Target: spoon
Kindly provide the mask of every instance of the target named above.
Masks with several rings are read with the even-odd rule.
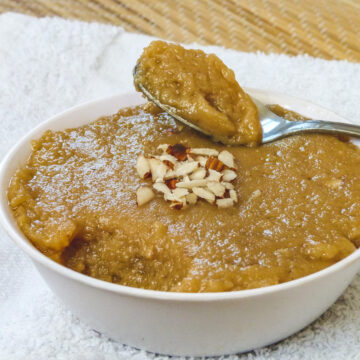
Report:
[[[268,107],[258,100],[252,97],[252,99],[256,105],[258,110],[260,122],[262,127],[262,144],[268,143],[292,135],[304,133],[322,133],[336,135],[340,135],[341,134],[356,137],[360,137],[360,126],[343,123],[325,121],[321,120],[289,121],[277,115],[267,108]],[[213,135],[180,116],[176,113],[176,109],[170,106],[163,104],[150,93],[142,84],[137,81],[136,72],[136,66],[133,72],[135,82],[137,86],[146,97],[157,106],[177,120],[190,127],[204,134],[212,137]],[[215,139],[225,144],[227,143],[223,139]]]

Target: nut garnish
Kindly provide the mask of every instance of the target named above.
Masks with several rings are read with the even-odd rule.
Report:
[[[141,179],[146,179],[151,177],[153,184],[153,189],[158,193],[162,195],[166,201],[170,202],[170,208],[179,210],[184,208],[189,205],[194,205],[202,199],[221,208],[225,208],[233,206],[238,201],[237,194],[232,183],[237,176],[235,168],[233,155],[227,149],[220,152],[216,149],[204,148],[193,148],[187,147],[182,144],[169,145],[167,144],[161,144],[157,148],[161,154],[148,156],[140,155],[137,160],[137,171]],[[155,195],[152,189],[143,185],[137,191],[137,202],[139,206],[151,200]]]
[[[137,204],[140,206],[148,202],[153,199],[155,195],[153,191],[150,187],[144,186],[138,188],[136,193],[137,197]]]

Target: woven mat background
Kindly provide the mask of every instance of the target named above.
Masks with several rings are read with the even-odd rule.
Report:
[[[66,18],[107,23],[121,26],[129,31],[143,33],[174,41],[219,45],[243,51],[258,51],[282,53],[291,55],[306,54],[327,59],[346,59],[353,62],[360,62],[360,0],[0,0],[0,12],[14,11],[36,16],[61,16]]]

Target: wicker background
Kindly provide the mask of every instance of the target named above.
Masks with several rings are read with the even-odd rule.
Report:
[[[346,59],[353,62],[360,61],[360,0],[57,0],[0,0],[0,12],[15,11],[36,16],[61,16],[66,18],[107,23],[122,26],[128,31],[144,33],[175,41],[219,45],[245,51],[258,51],[284,53],[292,55],[306,54],[327,59]]]

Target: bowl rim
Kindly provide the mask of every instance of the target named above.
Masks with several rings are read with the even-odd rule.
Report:
[[[20,139],[10,150],[5,156],[1,162],[0,167],[0,222],[12,240],[34,261],[42,265],[60,275],[88,286],[107,291],[127,296],[165,301],[202,302],[232,300],[255,297],[273,293],[285,291],[292,288],[306,284],[329,275],[351,265],[356,261],[360,259],[360,248],[356,250],[348,256],[334,264],[326,268],[306,276],[293,280],[279,284],[259,288],[224,292],[193,293],[171,292],[138,288],[112,283],[101,280],[79,273],[64,266],[54,261],[47,257],[34,247],[10,219],[11,215],[7,214],[8,203],[6,195],[8,184],[5,180],[6,170],[15,154],[43,127],[50,122],[54,122],[76,111],[92,106],[124,97],[134,95],[133,92],[113,95],[90,101],[72,107],[49,118],[38,125]],[[335,113],[320,106],[314,104],[309,101],[276,92],[249,88],[245,88],[249,93],[264,94],[269,94],[280,97],[291,102],[294,101],[305,106],[311,106],[319,110],[327,112],[344,122],[351,122]]]

